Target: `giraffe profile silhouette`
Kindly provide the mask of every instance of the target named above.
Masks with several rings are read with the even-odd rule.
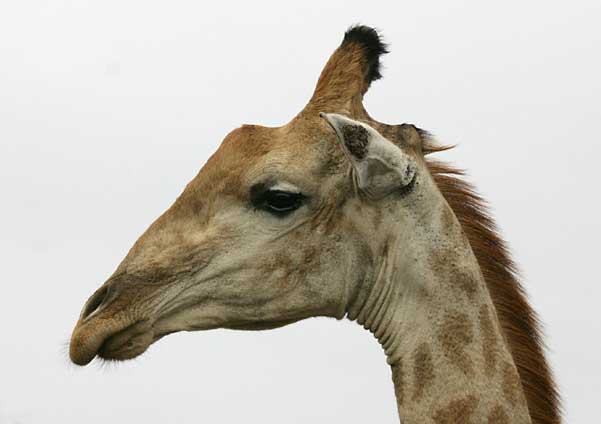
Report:
[[[72,362],[84,366],[97,356],[109,360],[126,360],[142,354],[153,343],[171,333],[221,328],[257,330],[280,327],[310,317],[321,316],[354,320],[374,334],[383,347],[392,373],[402,423],[560,423],[557,392],[543,353],[536,317],[527,303],[504,244],[478,196],[455,169],[427,156],[447,148],[437,145],[426,132],[410,124],[388,125],[370,118],[362,103],[370,84],[381,77],[380,58],[388,49],[374,29],[360,25],[350,28],[324,68],[308,105],[288,123],[279,127],[245,125],[232,131],[171,207],[142,234],[110,278],[88,300],[71,336],[70,355]]]

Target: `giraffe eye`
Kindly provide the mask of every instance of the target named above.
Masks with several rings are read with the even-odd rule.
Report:
[[[302,206],[305,197],[302,193],[268,189],[259,190],[255,189],[253,193],[251,194],[252,202],[255,208],[264,210],[274,215],[281,217],[285,216]]]
[[[294,193],[276,190],[265,192],[263,204],[263,209],[274,214],[274,215],[283,216],[297,209],[302,205],[303,195],[299,193]]]

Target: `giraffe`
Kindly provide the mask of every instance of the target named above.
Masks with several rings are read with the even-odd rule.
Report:
[[[372,333],[382,346],[391,369],[400,420],[404,423],[560,423],[559,398],[542,350],[537,318],[528,304],[505,247],[481,201],[455,168],[427,157],[448,147],[437,145],[428,133],[410,124],[388,125],[372,119],[361,102],[372,82],[380,78],[380,57],[389,51],[374,28],[352,26],[325,66],[309,103],[287,124],[280,127],[245,125],[232,131],[170,208],[143,233],[108,280],[86,302],[72,334],[69,351],[72,362],[84,366],[97,357],[107,360],[126,360],[140,355],[153,343],[170,333],[221,328],[247,330],[273,329],[314,316],[352,319]]]

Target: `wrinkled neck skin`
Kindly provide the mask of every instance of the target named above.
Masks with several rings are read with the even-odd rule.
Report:
[[[403,424],[424,423],[494,422],[531,423],[527,406],[515,365],[502,336],[494,307],[476,259],[457,219],[428,176],[421,176],[418,189],[427,194],[418,196],[411,206],[397,208],[398,216],[382,228],[380,234],[385,234],[385,242],[378,247],[379,253],[365,279],[355,289],[347,308],[347,316],[373,333],[383,347],[391,367],[400,420]]]

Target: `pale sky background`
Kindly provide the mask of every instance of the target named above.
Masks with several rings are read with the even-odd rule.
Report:
[[[599,184],[601,101],[601,1],[589,1],[319,2],[82,1],[1,1],[0,6],[0,252],[2,270],[0,304],[0,424],[57,423],[305,423],[398,423],[389,368],[377,341],[357,324],[317,318],[271,332],[218,331],[172,335],[153,346],[142,358],[115,366],[78,368],[68,363],[65,346],[85,299],[110,275],[136,238],[176,197],[230,130],[244,123],[283,125],[304,106],[326,61],[350,24],[358,22],[379,27],[392,50],[384,59],[384,79],[374,83],[364,102],[372,116],[387,123],[410,122],[430,130],[442,141],[460,146],[439,156],[470,170],[471,178],[488,199],[523,272],[530,299],[545,324],[549,354],[565,402],[567,423],[601,423],[601,341],[599,258],[600,217]]]

